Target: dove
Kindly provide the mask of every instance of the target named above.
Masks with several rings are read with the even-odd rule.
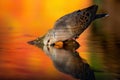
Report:
[[[108,15],[104,13],[100,14],[96,14],[98,7],[97,5],[94,5],[90,6],[90,7],[79,10],[77,10],[71,13],[65,15],[57,20],[54,25],[53,28],[48,31],[44,36],[40,37],[39,36],[36,40],[30,41],[30,43],[35,44],[43,43],[43,45],[50,45],[54,44],[59,41],[64,41],[69,40],[71,39],[76,40],[82,32],[86,30],[90,24],[90,23],[96,19],[101,18],[107,16],[108,16]]]

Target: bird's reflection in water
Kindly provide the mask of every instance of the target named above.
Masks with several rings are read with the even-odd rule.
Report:
[[[37,47],[42,48],[45,53],[50,57],[56,69],[63,73],[73,76],[75,78],[82,80],[95,80],[94,72],[92,71],[88,63],[80,57],[78,52],[76,50],[79,46],[77,42],[75,41],[73,41],[73,44],[69,43],[71,44],[67,44],[62,47],[64,48],[56,48],[53,46],[42,46],[38,44],[38,45],[35,46],[39,46]]]

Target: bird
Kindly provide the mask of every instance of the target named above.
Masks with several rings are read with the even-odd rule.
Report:
[[[29,42],[29,43],[34,44],[38,44],[42,43],[44,45],[48,45],[46,46],[52,45],[59,41],[63,41],[61,42],[68,40],[72,40],[70,39],[76,40],[79,36],[79,35],[87,29],[90,24],[90,23],[96,19],[108,16],[109,15],[105,13],[97,14],[96,14],[98,7],[98,5],[92,5],[92,6],[79,10],[77,10],[73,12],[67,14],[58,19],[55,23],[52,29],[49,30],[46,34],[41,37],[38,37],[38,38],[34,40]]]

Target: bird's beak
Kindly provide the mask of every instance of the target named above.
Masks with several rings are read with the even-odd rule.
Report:
[[[30,41],[28,41],[28,44],[34,45],[36,41],[34,40]]]
[[[43,44],[43,42],[44,36],[42,37],[40,37],[34,40],[28,42],[28,44],[35,45],[39,44]]]

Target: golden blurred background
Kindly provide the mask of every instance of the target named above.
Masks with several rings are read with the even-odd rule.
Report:
[[[56,80],[60,78],[61,80],[63,79],[67,79],[72,80],[74,79],[61,73],[56,70],[53,65],[51,61],[45,54],[43,51],[33,46],[27,44],[27,42],[45,34],[47,31],[53,27],[55,21],[62,16],[66,14],[74,11],[80,9],[90,6],[92,3],[92,1],[90,0],[44,0],[0,0],[0,45],[0,79],[32,79],[36,78],[43,79]],[[86,44],[83,40],[87,37],[82,36],[85,38],[82,38],[81,43]],[[86,49],[83,45],[83,49],[79,49],[82,51],[85,51]],[[85,56],[86,58],[86,55],[83,54],[83,58]]]
[[[21,79],[26,79],[31,80],[29,79],[61,80],[77,80],[60,72],[56,69],[55,69],[53,64],[50,58],[40,49],[34,46],[27,44],[27,42],[45,34],[47,31],[53,27],[55,21],[62,16],[66,14],[74,11],[80,9],[85,8],[93,4],[97,4],[99,7],[98,12],[100,12],[109,13],[109,17],[107,18],[100,19],[93,22],[92,26],[89,28],[83,33],[82,34],[77,41],[81,44],[80,48],[76,51],[78,51],[80,56],[88,62],[93,68],[98,69],[103,69],[109,73],[111,72],[111,74],[106,74],[100,73],[96,73],[97,79],[98,80],[114,80],[109,78],[112,75],[114,75],[116,79],[120,77],[119,74],[120,67],[119,62],[120,61],[119,56],[120,50],[119,52],[120,44],[120,33],[119,35],[120,27],[120,20],[119,16],[120,12],[120,1],[118,0],[64,0],[13,0],[0,0],[0,78],[1,80],[5,79],[9,80],[13,79],[16,80]]]

